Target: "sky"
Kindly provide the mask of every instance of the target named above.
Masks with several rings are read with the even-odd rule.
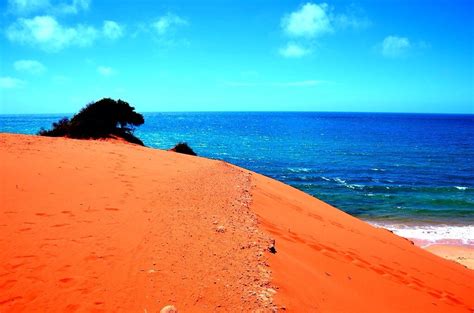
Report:
[[[474,0],[329,1],[325,2],[270,0],[144,1],[120,0],[0,0],[0,114],[45,113],[74,113],[88,103],[107,97],[126,100],[140,112],[183,111],[308,111],[474,113],[474,18]]]

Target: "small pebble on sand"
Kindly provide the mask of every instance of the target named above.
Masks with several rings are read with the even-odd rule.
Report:
[[[175,306],[171,305],[168,305],[164,307],[160,310],[160,313],[178,313],[178,311]]]

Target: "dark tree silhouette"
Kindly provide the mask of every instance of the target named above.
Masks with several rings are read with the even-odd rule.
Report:
[[[56,137],[62,137],[67,135],[68,134],[69,126],[69,118],[65,117],[56,122],[55,121],[52,125],[52,129],[50,130],[45,130],[43,127],[38,133],[38,135]]]
[[[197,155],[192,149],[186,142],[181,142],[177,144],[172,148],[169,150],[179,153],[186,154],[190,155],[197,156]]]
[[[70,119],[64,118],[54,124],[51,130],[41,129],[38,134],[42,136],[49,136],[56,137],[63,136],[80,139],[99,138],[107,138],[115,136],[120,137],[130,142],[143,145],[142,141],[133,135],[136,126],[140,126],[144,123],[144,119],[142,115],[134,111],[134,107],[132,107],[126,102],[119,99],[118,101],[108,98],[103,99],[89,104]]]

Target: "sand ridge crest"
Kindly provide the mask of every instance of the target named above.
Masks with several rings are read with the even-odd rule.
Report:
[[[270,239],[257,228],[255,215],[249,210],[250,194],[250,174],[222,162],[203,159],[114,142],[85,141],[14,135],[0,135],[2,149],[0,154],[2,214],[0,230],[0,257],[3,262],[0,272],[0,312],[34,311],[81,312],[124,312],[139,311],[158,312],[163,306],[173,304],[181,312],[214,311],[218,312],[253,311],[272,306],[269,284],[270,272],[266,263],[265,249]],[[215,230],[216,225],[223,225],[226,231],[218,234]]]

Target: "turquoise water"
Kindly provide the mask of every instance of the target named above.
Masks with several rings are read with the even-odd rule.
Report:
[[[371,221],[395,224],[411,223],[437,225],[474,225],[474,115],[372,114],[368,113],[146,113],[145,124],[135,132],[150,147],[167,149],[180,141],[187,141],[200,156],[225,160],[277,179],[313,195],[351,214]],[[48,127],[62,115],[2,115],[0,119],[0,131],[33,134],[41,127]]]

